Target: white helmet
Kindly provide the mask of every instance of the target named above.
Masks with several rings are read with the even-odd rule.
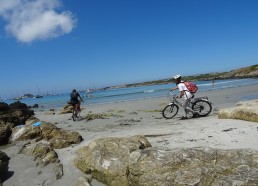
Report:
[[[175,75],[173,78],[173,79],[177,79],[181,78],[181,75]]]

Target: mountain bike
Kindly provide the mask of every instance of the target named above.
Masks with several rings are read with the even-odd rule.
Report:
[[[189,108],[190,108],[201,117],[207,116],[212,110],[212,106],[210,100],[209,102],[208,97],[199,97],[195,98],[192,98],[187,106]],[[168,94],[168,97],[170,101],[170,103],[163,109],[162,114],[164,118],[169,119],[173,118],[177,114],[179,110],[179,106],[183,107],[182,103],[179,101],[177,99],[176,95],[172,93],[172,91],[171,90]],[[187,115],[192,114],[191,112],[188,112]],[[193,115],[192,116],[193,118]]]
[[[78,121],[83,120],[83,119],[80,114],[81,113],[80,104],[80,103],[73,105],[72,117],[73,121]]]

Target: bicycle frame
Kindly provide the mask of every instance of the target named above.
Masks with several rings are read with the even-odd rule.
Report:
[[[182,107],[183,107],[183,106],[182,102],[178,101],[176,97],[176,94],[174,94],[171,92],[170,91],[168,97],[172,97],[172,101],[171,98],[169,98],[171,102],[167,105],[169,105],[176,104]],[[189,107],[192,102],[192,99],[191,99],[188,105]]]

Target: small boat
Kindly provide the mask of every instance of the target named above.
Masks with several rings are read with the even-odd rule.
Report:
[[[23,98],[21,97],[17,97],[13,98],[13,100],[19,100]]]
[[[36,96],[34,97],[36,98],[42,98],[44,96],[38,95]]]

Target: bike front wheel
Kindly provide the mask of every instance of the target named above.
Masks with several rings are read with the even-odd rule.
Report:
[[[176,104],[170,104],[172,105],[168,105],[163,109],[162,114],[164,118],[169,119],[173,118],[178,112],[179,108]]]
[[[192,110],[195,112],[199,114],[199,116],[206,116],[211,112],[212,108],[211,104],[210,103],[210,102],[204,100],[201,100],[194,102],[192,106]]]

